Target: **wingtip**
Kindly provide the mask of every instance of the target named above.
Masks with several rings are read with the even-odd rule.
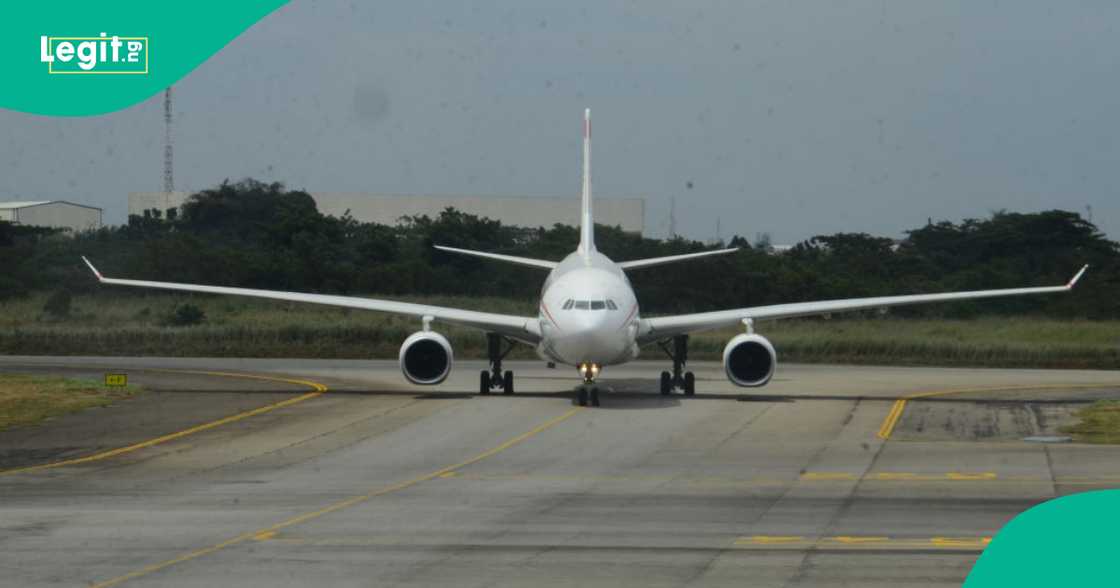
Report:
[[[1082,277],[1089,267],[1089,264],[1086,264],[1079,270],[1075,276],[1071,279],[1067,285],[1067,289],[1072,289]]]
[[[81,256],[81,258],[84,262],[90,269],[99,281],[104,280],[101,274],[89,260],[85,256]]]

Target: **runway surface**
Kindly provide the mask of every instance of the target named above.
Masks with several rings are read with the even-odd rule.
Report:
[[[1021,437],[1055,432],[1086,401],[1120,397],[1120,372],[898,368],[783,365],[771,386],[754,390],[733,387],[715,362],[695,362],[697,397],[661,397],[656,391],[661,362],[642,362],[607,370],[604,382],[613,387],[600,409],[573,406],[574,369],[547,369],[538,362],[513,362],[519,395],[475,396],[479,362],[460,362],[448,383],[432,389],[406,385],[394,361],[366,361],[2,357],[0,370],[98,377],[109,371],[126,373],[150,392],[114,407],[67,416],[39,427],[0,434],[0,585],[275,586],[507,586],[538,585],[959,586],[989,539],[1017,513],[1057,495],[1120,486],[1120,447],[1026,443]]]

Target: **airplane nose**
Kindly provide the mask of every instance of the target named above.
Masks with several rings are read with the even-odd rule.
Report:
[[[563,337],[564,347],[569,360],[574,363],[585,362],[596,362],[600,363],[612,360],[620,353],[619,348],[620,339],[618,330],[613,328],[604,313],[587,313],[588,316],[582,316],[568,324],[564,330]]]

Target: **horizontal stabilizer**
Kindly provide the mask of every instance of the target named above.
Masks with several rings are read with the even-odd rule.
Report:
[[[617,265],[624,270],[649,267],[710,256],[731,253],[739,250],[737,248],[724,249],[677,255],[628,261],[620,262]]]
[[[521,257],[456,248],[438,245],[434,245],[435,248],[444,251],[481,257],[502,261],[515,264],[546,269],[551,270],[557,266],[558,262]]]

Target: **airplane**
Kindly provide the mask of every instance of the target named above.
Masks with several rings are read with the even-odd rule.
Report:
[[[672,371],[660,372],[660,391],[664,396],[678,390],[688,397],[695,394],[695,375],[686,369],[689,333],[741,325],[745,331],[731,338],[723,350],[722,361],[727,378],[740,387],[761,387],[770,382],[777,366],[777,353],[769,340],[754,331],[755,321],[828,314],[903,305],[1006,296],[1070,292],[1089,266],[1084,266],[1066,285],[946,293],[858,298],[770,305],[679,315],[642,318],[627,272],[734,252],[735,248],[628,261],[614,262],[595,248],[593,228],[590,151],[591,129],[589,108],[584,112],[582,189],[580,219],[580,239],[576,250],[559,262],[435,245],[439,250],[547,270],[536,316],[516,316],[413,303],[344,296],[113,278],[104,278],[87,258],[82,258],[102,284],[254,297],[319,304],[406,315],[419,318],[420,329],[405,339],[397,356],[404,378],[417,385],[438,385],[449,376],[454,360],[453,348],[445,336],[433,329],[433,323],[470,327],[486,332],[489,369],[480,371],[479,394],[500,390],[506,394],[514,393],[514,372],[502,369],[502,361],[517,342],[533,346],[541,360],[576,367],[582,382],[577,391],[578,404],[600,406],[598,380],[605,367],[636,360],[642,346],[657,343],[672,361]]]

